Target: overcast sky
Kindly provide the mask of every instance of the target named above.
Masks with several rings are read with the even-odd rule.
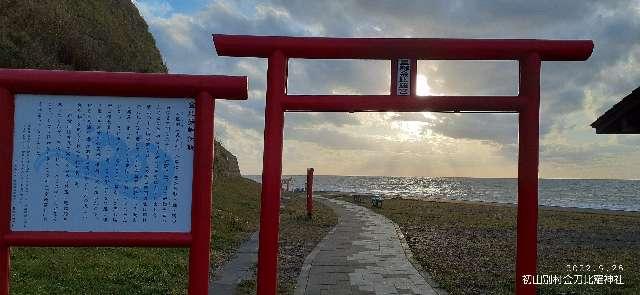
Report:
[[[217,57],[211,39],[212,33],[266,35],[350,37],[528,38],[549,39],[592,39],[595,43],[594,53],[587,62],[544,62],[542,72],[541,115],[541,178],[613,178],[640,179],[640,135],[596,135],[589,124],[621,98],[640,85],[640,0],[621,1],[557,0],[445,1],[326,1],[136,0],[136,4],[146,20],[171,73],[248,75],[250,84],[249,101],[218,102],[216,106],[216,136],[238,159],[242,174],[260,174],[262,162],[266,66],[264,59]],[[353,175],[515,177],[517,158],[517,114],[369,113],[347,114],[337,113],[286,113],[283,174],[304,174],[306,167],[314,167],[317,174]],[[418,72],[418,91],[423,94],[509,95],[517,93],[517,62],[420,61]],[[389,86],[389,63],[382,61],[306,61],[290,60],[289,93],[331,94],[387,93]]]

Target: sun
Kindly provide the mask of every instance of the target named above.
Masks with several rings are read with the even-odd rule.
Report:
[[[428,83],[428,80],[426,76],[421,74],[418,74],[416,78],[416,94],[419,96],[427,96],[432,95],[431,88]]]

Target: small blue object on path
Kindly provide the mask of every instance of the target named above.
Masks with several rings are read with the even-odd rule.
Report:
[[[381,208],[382,206],[383,198],[380,196],[373,196],[371,199],[372,206],[375,207]]]

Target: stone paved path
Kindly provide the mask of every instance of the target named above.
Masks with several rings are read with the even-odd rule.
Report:
[[[318,197],[321,201],[333,208],[340,217],[338,224],[312,252],[305,261],[296,290],[296,294],[439,294],[425,280],[409,261],[406,254],[395,226],[390,220],[363,207],[339,200],[327,199]]]
[[[233,294],[238,284],[243,281],[251,279],[254,275],[254,265],[257,264],[258,252],[258,231],[249,236],[251,237],[241,245],[233,258],[227,263],[217,272],[215,273],[213,282],[210,283],[209,288],[209,294]]]

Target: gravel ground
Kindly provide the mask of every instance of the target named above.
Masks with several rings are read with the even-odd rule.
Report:
[[[507,205],[485,204],[458,202],[440,202],[394,199],[384,201],[383,208],[373,210],[390,218],[400,226],[416,259],[433,277],[441,286],[452,294],[510,294],[514,292],[516,222],[515,207]],[[624,285],[545,285],[538,288],[540,294],[640,294],[640,213],[593,210],[546,208],[541,207],[539,211],[538,260],[538,274],[561,275],[622,275]],[[578,265],[576,270],[569,270],[568,266]],[[362,202],[364,206],[371,207],[367,202]]]

